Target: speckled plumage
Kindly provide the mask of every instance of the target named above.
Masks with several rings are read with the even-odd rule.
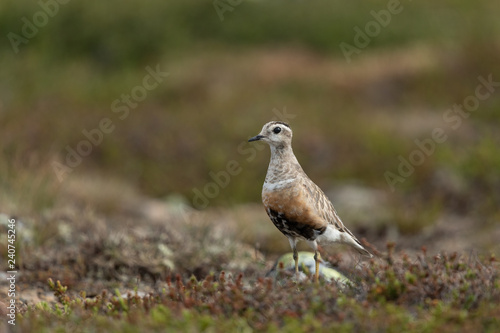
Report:
[[[250,139],[249,141],[261,140],[267,142],[271,149],[271,158],[264,184],[262,194],[262,201],[271,220],[274,224],[289,240],[295,254],[297,240],[305,240],[317,253],[317,242],[343,243],[351,246],[364,255],[372,256],[344,225],[341,220],[331,202],[324,193],[305,173],[296,158],[291,147],[292,131],[288,124],[281,122],[270,122],[265,124],[260,134]]]

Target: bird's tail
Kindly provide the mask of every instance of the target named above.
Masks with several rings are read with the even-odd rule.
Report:
[[[356,245],[354,245],[354,247],[358,253],[365,256],[369,258],[372,258],[373,256],[374,255],[367,250],[356,240]]]
[[[321,237],[326,240],[331,242],[344,244],[349,245],[354,248],[358,252],[367,257],[371,258],[374,256],[370,252],[363,247],[363,246],[351,232],[347,228],[343,228],[340,232],[339,230],[332,226],[328,226],[326,230]]]
[[[351,236],[348,243],[350,245],[355,248],[357,252],[367,257],[371,258],[374,256],[369,251],[365,249],[361,243],[353,234],[349,232],[350,236]]]
[[[344,229],[346,233],[346,234],[343,239],[345,243],[353,247],[359,253],[367,257],[372,258],[373,256],[369,251],[365,249],[359,240],[346,228]]]

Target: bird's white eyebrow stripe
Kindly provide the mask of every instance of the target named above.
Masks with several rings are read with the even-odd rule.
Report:
[[[271,125],[275,125],[279,124],[287,127],[290,129],[291,129],[289,125],[290,124],[288,124],[284,122],[279,121],[275,121],[271,123],[273,124]]]

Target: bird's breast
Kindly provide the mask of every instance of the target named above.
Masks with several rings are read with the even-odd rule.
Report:
[[[298,203],[300,195],[301,195],[300,190],[301,189],[294,185],[295,179],[291,179],[287,180],[283,180],[278,182],[270,183],[265,181],[262,192],[262,200],[267,209],[269,207],[279,211],[286,210],[291,210]]]
[[[271,216],[270,211],[279,214],[282,219],[315,229],[322,229],[326,226],[326,222],[316,214],[313,208],[308,203],[301,187],[299,186],[289,186],[278,189],[264,186],[262,194],[262,200],[267,212]]]

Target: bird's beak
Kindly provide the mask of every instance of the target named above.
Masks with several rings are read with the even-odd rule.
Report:
[[[264,138],[266,136],[260,135],[256,135],[258,136],[255,136],[249,139],[248,142],[258,141]]]

